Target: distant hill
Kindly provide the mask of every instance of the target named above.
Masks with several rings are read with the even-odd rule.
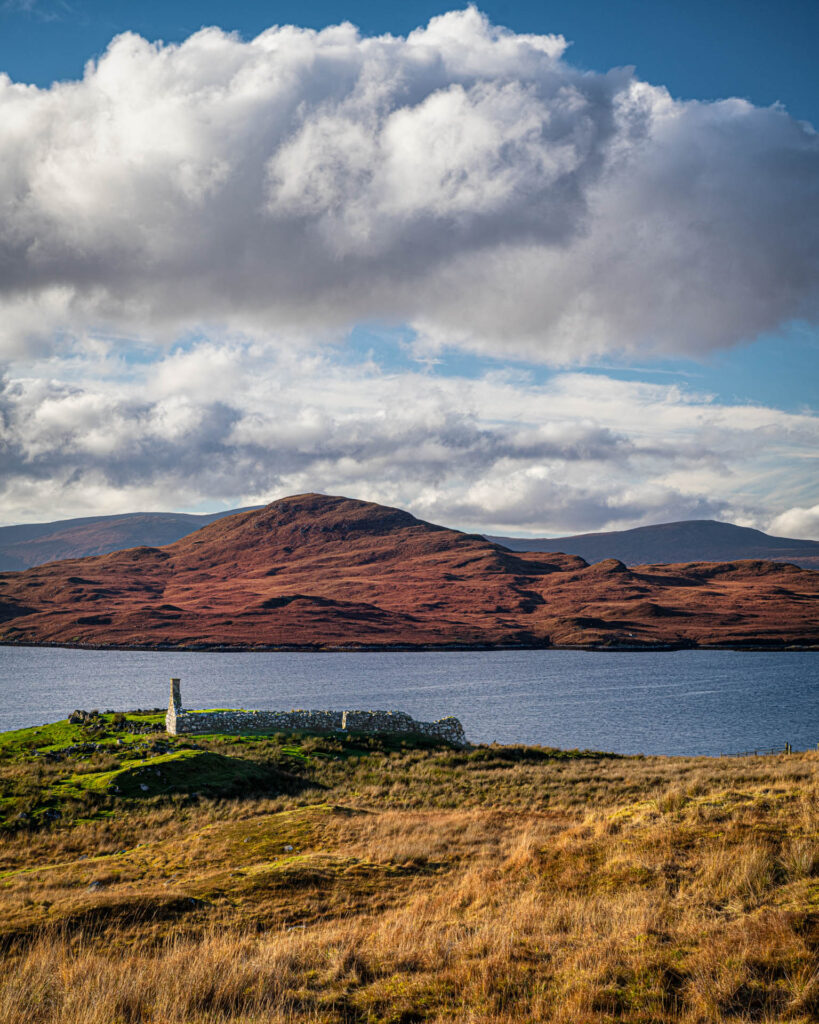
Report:
[[[687,561],[725,561],[748,559],[788,562],[807,568],[819,570],[819,541],[775,537],[756,530],[710,520],[694,520],[616,531],[537,539],[495,536],[487,536],[488,540],[516,551],[557,552],[578,555],[590,563],[614,557],[628,565],[665,564]],[[0,527],[0,571],[16,571],[58,560],[104,554],[137,546],[160,547],[174,542],[206,525],[241,512],[256,510],[262,505],[202,515],[171,513],[136,513],[71,519],[53,522]]]
[[[668,646],[819,647],[819,573],[768,561],[704,562],[631,568],[612,558],[590,565],[577,555],[512,552],[483,538],[424,522],[402,510],[341,497],[307,494],[281,499],[261,509],[225,517],[164,547],[147,546],[0,574],[0,643],[48,643],[111,648],[251,649],[290,648],[550,646],[624,648]]]
[[[79,518],[53,522],[0,527],[0,571],[16,571],[58,560],[104,554],[123,549],[139,546],[157,547],[171,543],[208,524],[248,509],[237,509],[202,515],[167,513],[137,513]]]
[[[537,539],[493,536],[487,538],[514,551],[559,552],[578,555],[591,563],[607,558],[616,558],[628,565],[661,564],[697,561],[730,561],[748,559],[788,562],[807,568],[819,570],[819,541],[793,539],[771,536],[757,530],[711,520],[694,520],[642,527],[626,530]]]

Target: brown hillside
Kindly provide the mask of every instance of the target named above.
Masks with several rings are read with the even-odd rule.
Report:
[[[0,574],[0,642],[51,643],[120,647],[335,647],[365,645],[537,645],[632,646],[660,644],[739,645],[819,645],[819,575],[790,565],[759,561],[627,567],[613,559],[590,565],[573,555],[511,552],[480,537],[425,523],[400,510],[344,498],[310,494],[281,499],[263,508],[230,516],[162,548],[140,547],[94,557],[57,562],[20,572]]]

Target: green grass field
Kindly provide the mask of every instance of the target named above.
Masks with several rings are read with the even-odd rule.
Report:
[[[688,1022],[817,1021],[819,1012],[819,754],[715,759],[617,757],[601,753],[492,745],[461,751],[410,738],[310,735],[167,737],[160,716],[128,715],[0,733],[0,1024],[154,1024],[294,1021],[407,1023],[425,1021]]]

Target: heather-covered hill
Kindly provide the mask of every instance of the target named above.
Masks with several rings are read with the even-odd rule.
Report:
[[[590,563],[615,557],[629,565],[750,559],[789,562],[807,568],[819,569],[819,541],[775,537],[757,530],[709,520],[693,520],[616,531],[551,538],[531,538],[487,536],[488,540],[516,551],[548,552],[558,550],[578,555]],[[135,513],[0,527],[0,571],[20,570],[53,561],[108,553],[136,546],[158,547],[172,543],[208,524],[249,509],[236,509],[204,515],[173,513]]]
[[[616,647],[650,645],[819,645],[819,575],[793,566],[761,561],[628,567],[613,558],[591,565],[575,555],[514,553],[483,538],[424,522],[401,510],[340,497],[311,494],[288,497],[261,508],[221,519],[165,547],[139,547],[90,558],[57,562],[18,573],[0,574],[0,642],[53,643],[111,647],[223,647],[227,648],[488,645],[564,645]]]

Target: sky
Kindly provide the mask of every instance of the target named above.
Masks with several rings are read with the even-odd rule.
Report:
[[[133,511],[213,511],[315,490],[399,505],[426,519],[480,532],[546,536],[697,518],[721,519],[787,536],[819,538],[819,80],[811,47],[819,35],[819,4],[761,0],[504,2],[454,9],[427,3],[128,3],[111,0],[0,0],[0,524]]]

